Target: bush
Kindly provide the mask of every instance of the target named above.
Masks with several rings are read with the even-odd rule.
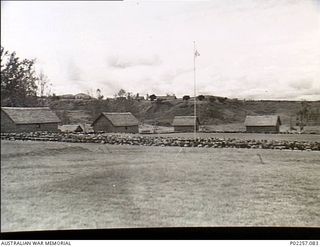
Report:
[[[188,95],[184,95],[183,98],[183,100],[188,101],[190,98],[190,96]]]
[[[157,98],[155,94],[153,94],[149,96],[150,100],[153,101]]]
[[[220,103],[224,103],[227,99],[228,98],[225,98],[219,97],[218,100]]]
[[[203,101],[205,98],[205,96],[204,95],[201,95],[197,96],[197,98],[199,101]]]
[[[215,103],[216,97],[212,96],[211,96],[208,97],[209,102],[213,103],[214,101]]]

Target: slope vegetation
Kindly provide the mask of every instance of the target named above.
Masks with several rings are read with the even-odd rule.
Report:
[[[142,122],[150,124],[156,124],[168,126],[172,123],[174,116],[179,115],[193,115],[194,108],[194,104],[193,100],[185,101],[181,99],[166,101],[129,100],[125,99],[89,100],[78,100],[68,99],[58,100],[49,99],[44,103],[55,111],[61,119],[63,123],[90,123],[102,112],[123,112],[127,111],[131,112]],[[280,115],[283,124],[289,125],[291,123],[295,124],[297,113],[301,108],[301,101],[247,101],[217,97],[213,97],[201,101],[197,101],[197,113],[200,119],[202,125],[242,123],[245,119],[246,115],[276,114]],[[320,117],[319,113],[320,105],[320,101],[308,102],[310,111],[319,114],[314,118],[313,125],[320,125]]]

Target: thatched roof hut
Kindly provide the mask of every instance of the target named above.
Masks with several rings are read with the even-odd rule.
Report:
[[[88,133],[93,133],[94,132],[93,128],[91,124],[83,123],[82,123],[78,125],[80,125],[80,126],[83,130],[83,132]]]
[[[98,117],[93,123],[92,125],[95,131],[114,132],[123,132],[138,133],[138,127],[139,121],[129,112],[102,112]]]
[[[172,124],[174,127],[174,131],[179,132],[190,132],[194,131],[195,117],[196,116],[175,116],[173,120]],[[196,129],[198,130],[200,122],[198,117],[196,117]]]
[[[80,99],[87,100],[92,98],[90,95],[82,93],[79,93],[75,95],[75,99]]]
[[[244,123],[246,127],[247,132],[270,132],[275,133],[279,132],[279,126],[281,125],[281,121],[279,116],[277,115],[261,115],[259,116],[247,116]]]
[[[48,107],[1,107],[1,131],[6,133],[6,131],[10,132],[37,131],[58,131],[58,123],[60,123],[60,120],[54,112]]]
[[[76,125],[77,124],[73,125],[62,125],[57,128],[62,132],[72,133],[73,132],[82,132],[84,131],[80,125]]]

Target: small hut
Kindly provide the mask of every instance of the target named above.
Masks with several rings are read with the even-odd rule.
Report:
[[[196,117],[196,121],[194,116],[175,116],[175,117],[172,124],[175,132],[192,132],[194,131],[194,127],[195,121],[196,123],[196,129],[198,132],[200,122],[198,117]]]
[[[65,94],[63,95],[62,95],[57,96],[61,99],[75,99],[75,95],[71,94]]]
[[[96,119],[92,124],[92,126],[95,132],[104,131],[102,132],[117,133],[138,133],[139,131],[138,127],[139,121],[129,112],[102,112]]]
[[[28,132],[41,131],[58,132],[58,125],[61,121],[57,116],[50,108],[46,107],[1,107],[1,132]]]
[[[91,124],[86,123],[83,123],[79,124],[81,128],[82,128],[84,133],[94,133],[93,126],[92,128]]]
[[[92,97],[90,95],[82,93],[79,93],[75,95],[75,99],[88,100],[92,99]]]
[[[260,116],[247,116],[245,120],[245,122],[246,132],[255,133],[279,133],[279,131],[281,123],[280,117],[277,115],[262,115]]]
[[[76,124],[74,125],[62,125],[57,128],[62,132],[67,133],[73,133],[82,132],[84,131],[80,125],[76,125]]]

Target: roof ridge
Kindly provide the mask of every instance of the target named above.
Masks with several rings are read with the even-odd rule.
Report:
[[[14,110],[19,109],[50,109],[50,107],[2,107],[0,108],[9,109],[16,109]]]
[[[103,112],[101,113],[108,114],[133,114],[130,112]]]

